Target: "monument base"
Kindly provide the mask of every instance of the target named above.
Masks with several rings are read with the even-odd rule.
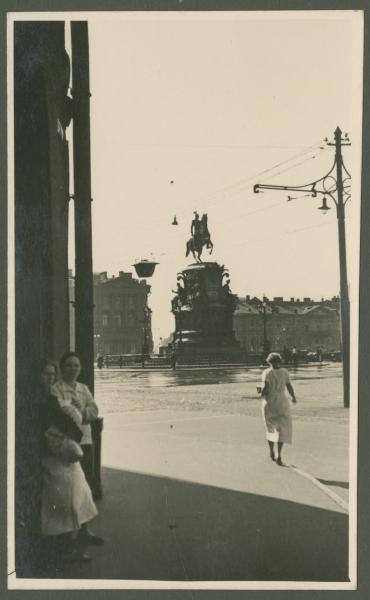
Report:
[[[188,357],[210,357],[233,361],[241,358],[245,353],[236,339],[233,329],[233,314],[236,307],[237,299],[230,291],[229,282],[229,273],[224,267],[215,262],[193,263],[183,270],[178,276],[178,287],[177,294],[172,302],[172,311],[175,316],[176,327],[174,335],[174,350],[180,355]]]

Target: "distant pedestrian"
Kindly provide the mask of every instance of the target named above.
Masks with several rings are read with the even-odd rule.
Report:
[[[298,351],[296,347],[293,347],[291,352],[292,360],[294,366],[297,366],[298,362]]]
[[[102,369],[104,364],[104,357],[102,355],[98,355],[97,361],[97,365],[99,369]]]
[[[173,351],[171,355],[171,367],[172,369],[176,369],[177,363],[177,355],[175,351]]]
[[[291,358],[291,353],[287,346],[285,345],[284,345],[282,353],[282,357],[285,364],[289,363]]]
[[[273,352],[266,358],[271,367],[263,371],[262,382],[262,388],[261,395],[263,399],[262,409],[266,432],[266,436],[270,451],[270,456],[273,461],[276,461],[279,466],[283,466],[282,459],[282,449],[284,443],[292,443],[292,421],[290,403],[285,391],[287,389],[293,402],[296,403],[295,393],[289,377],[289,373],[286,369],[281,367],[282,361],[280,354]],[[274,443],[277,443],[278,453],[277,460],[274,449]]]

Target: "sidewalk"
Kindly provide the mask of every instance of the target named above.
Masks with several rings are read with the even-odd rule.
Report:
[[[69,578],[125,579],[185,581],[259,580],[324,581],[347,581],[347,562],[348,519],[345,510],[313,483],[288,467],[282,468],[269,460],[261,419],[237,415],[221,415],[192,411],[163,410],[109,415],[105,419],[103,457],[103,498],[99,505],[100,514],[93,524],[94,531],[106,539],[103,548],[88,548],[94,560],[88,565],[70,565],[61,576]],[[312,428],[309,422],[298,422],[294,424],[295,445],[287,449],[284,459],[315,477],[330,483],[330,488],[345,500],[348,483],[346,452],[341,442],[347,434],[346,424],[328,423]]]

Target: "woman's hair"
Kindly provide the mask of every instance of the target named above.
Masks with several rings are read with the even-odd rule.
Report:
[[[57,360],[56,361],[49,359],[42,359],[39,364],[39,373],[41,374],[45,368],[45,367],[49,366],[53,366],[55,370],[55,374],[57,378],[58,374],[58,370],[59,372]]]
[[[280,354],[276,352],[273,352],[269,354],[266,359],[266,362],[271,365],[281,363],[283,362]]]
[[[66,363],[69,358],[73,357],[77,358],[80,362],[81,365],[81,363],[80,358],[77,353],[73,352],[70,352],[63,354],[60,360],[59,365],[62,371]]]

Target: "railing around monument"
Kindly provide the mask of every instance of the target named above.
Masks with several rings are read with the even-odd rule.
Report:
[[[175,366],[197,366],[201,367],[212,366],[244,366],[256,366],[265,364],[263,360],[263,350],[255,352],[240,352],[226,356],[224,351],[215,350],[212,354],[190,354],[182,355],[181,352],[175,352],[175,359],[171,351],[143,356],[143,354],[106,355],[101,368],[162,368],[172,368]],[[303,364],[317,362],[316,352],[299,352],[298,363]],[[325,362],[337,362],[341,360],[340,352],[325,352],[322,357]],[[294,364],[292,360],[288,360],[287,364]]]
[[[112,355],[105,355],[102,367],[107,368],[126,368],[131,367],[136,368],[145,365],[146,367],[167,366],[174,366],[174,354],[170,351],[165,353],[147,355],[144,357],[140,354]],[[204,354],[182,355],[180,351],[175,353],[175,360],[177,365],[199,365],[216,364],[221,362],[224,364],[248,364],[250,359],[254,364],[258,364],[261,357],[261,353],[256,353],[252,355],[247,355],[247,353],[239,352],[234,356],[230,355],[226,356],[224,352],[215,350],[211,355]]]

